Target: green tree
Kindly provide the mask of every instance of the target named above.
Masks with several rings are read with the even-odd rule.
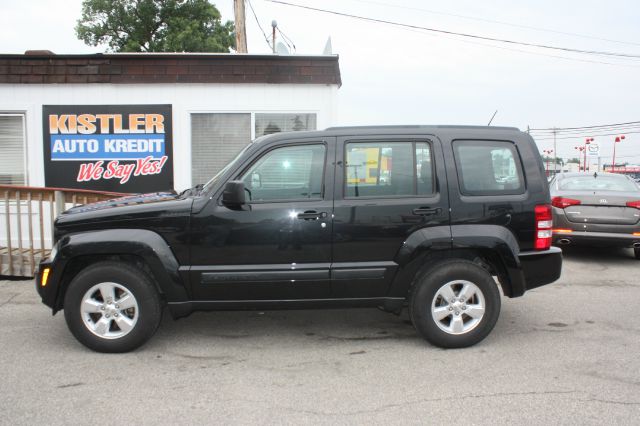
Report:
[[[235,44],[234,24],[229,21],[223,24],[219,10],[206,0],[83,0],[81,17],[77,22],[76,31],[77,37],[89,45],[107,44],[110,51],[121,52],[228,52]]]

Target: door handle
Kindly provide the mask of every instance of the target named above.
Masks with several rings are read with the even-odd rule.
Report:
[[[313,210],[309,210],[302,213],[298,213],[297,216],[298,219],[307,220],[318,220],[318,219],[327,217],[327,213],[325,212],[318,212]]]
[[[425,216],[429,216],[436,215],[440,213],[442,209],[441,208],[437,208],[419,207],[421,208],[416,208],[412,210],[412,211],[414,215]]]

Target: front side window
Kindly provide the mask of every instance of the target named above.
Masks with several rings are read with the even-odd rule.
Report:
[[[522,194],[524,190],[524,182],[519,155],[513,143],[498,141],[454,141],[453,145],[458,176],[461,192],[466,195],[505,195]]]
[[[386,142],[351,142],[346,144],[345,162],[345,197],[383,197],[429,195],[434,193],[433,165],[430,145],[425,142],[403,142],[390,141]]]
[[[311,144],[307,145],[291,146],[277,148],[266,153],[243,174],[241,178],[245,186],[250,192],[250,201],[259,201],[319,199],[323,198],[323,185],[325,162],[325,146],[321,144]]]

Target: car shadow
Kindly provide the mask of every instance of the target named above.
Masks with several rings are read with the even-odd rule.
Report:
[[[194,335],[221,340],[240,341],[244,339],[268,338],[301,339],[322,342],[376,341],[394,339],[421,341],[405,314],[400,317],[374,309],[330,309],[328,310],[293,310],[196,312],[185,318],[173,321],[169,313],[165,311],[165,317],[158,333],[154,340],[171,340],[179,336],[187,339]]]
[[[609,247],[574,246],[574,245],[564,245],[559,246],[563,252],[563,257],[568,260],[585,261],[616,263],[623,263],[635,262],[639,261],[635,259],[633,249],[629,248]]]

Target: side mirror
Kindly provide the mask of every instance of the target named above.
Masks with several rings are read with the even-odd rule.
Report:
[[[244,181],[228,181],[225,186],[223,191],[222,200],[222,204],[230,208],[236,208],[240,207],[246,203]]]

